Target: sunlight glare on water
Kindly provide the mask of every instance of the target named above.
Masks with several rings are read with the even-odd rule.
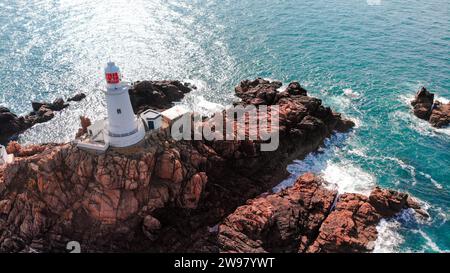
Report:
[[[227,105],[233,100],[233,87],[242,80],[260,77],[281,80],[285,86],[291,81],[299,81],[312,96],[317,96],[328,106],[358,123],[351,133],[334,135],[316,152],[294,162],[287,169],[293,176],[279,184],[276,190],[291,185],[301,173],[312,171],[336,184],[339,190],[366,194],[376,185],[407,192],[425,203],[431,220],[422,223],[407,215],[379,224],[380,237],[375,251],[450,251],[450,172],[450,128],[435,129],[427,122],[416,118],[411,111],[410,100],[423,84],[442,101],[450,100],[450,17],[448,0],[421,1],[385,0],[341,0],[337,1],[315,0],[244,0],[194,0],[190,1],[134,0],[53,0],[0,0],[0,104],[22,114],[31,111],[30,100],[50,101],[61,96],[65,98],[82,91],[88,95],[86,99],[60,112],[49,122],[35,126],[20,137],[20,142],[31,143],[71,141],[79,126],[78,115],[86,115],[95,120],[105,115],[105,100],[100,90],[104,88],[103,67],[109,59],[120,66],[125,77],[129,81],[168,79],[191,81],[200,88],[185,99],[185,103],[196,104],[212,102]]]

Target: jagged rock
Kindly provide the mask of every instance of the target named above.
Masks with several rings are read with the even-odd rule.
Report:
[[[19,117],[10,111],[8,108],[4,107],[0,107],[0,143],[4,142],[9,138],[30,127],[30,125],[28,121],[23,117]]]
[[[404,209],[411,208],[420,213],[420,207],[412,206],[413,202],[406,202],[409,198],[407,194],[376,187],[371,193],[369,197],[359,194],[344,194],[340,196],[335,207],[322,224],[317,238],[314,242],[307,250],[307,252],[365,252],[373,250],[375,241],[378,235],[376,226],[382,218],[391,217],[402,211]]]
[[[64,102],[65,101],[61,98],[58,98],[54,100],[53,103],[39,102],[32,102],[32,105],[33,111],[37,112],[40,111],[41,108],[44,107],[47,109],[49,109],[55,111],[60,111],[68,106],[68,104]]]
[[[221,252],[364,252],[372,250],[377,236],[376,226],[382,217],[390,217],[409,207],[406,194],[377,188],[371,193],[370,197],[358,194],[343,194],[339,196],[336,191],[324,188],[326,182],[312,174],[308,173],[298,178],[294,185],[278,193],[264,196],[248,201],[246,205],[239,207],[223,221],[219,228],[218,243]],[[335,206],[333,204],[338,196],[338,201]]]
[[[450,102],[446,104],[444,104],[438,101],[435,101],[435,106],[432,111],[429,120],[430,124],[435,127],[440,128],[448,126],[450,123]]]
[[[141,82],[136,82],[130,90],[130,97],[133,108],[136,113],[141,112],[149,108],[160,109],[166,109],[172,106],[172,103],[181,99],[187,93],[196,87],[190,84],[177,81],[143,81]],[[15,138],[21,133],[38,123],[42,123],[47,122],[55,116],[55,111],[61,111],[70,105],[61,98],[57,98],[52,103],[35,101],[31,102],[33,111],[24,116],[18,116],[11,112],[8,108],[0,106],[0,142],[6,145],[8,141]],[[68,102],[73,101],[78,102],[87,96],[83,93],[79,93],[67,100]]]
[[[404,193],[400,193],[392,190],[383,189],[376,187],[371,193],[369,197],[369,201],[372,206],[376,209],[378,213],[384,217],[391,217],[397,213],[407,205],[407,201],[408,195]]]
[[[311,174],[305,174],[297,179],[293,186],[279,193],[261,197],[248,201],[246,205],[240,207],[225,219],[219,227],[218,243],[221,252],[297,252],[297,250],[303,250],[315,239],[315,235],[329,212],[337,195],[336,191],[325,189],[322,185],[322,180]]]
[[[145,235],[148,239],[153,240],[156,238],[157,233],[160,229],[161,228],[161,224],[159,220],[150,215],[146,215],[148,216],[145,216],[142,227],[143,231]]]
[[[199,202],[207,182],[207,176],[205,172],[200,172],[190,177],[192,178],[188,181],[183,189],[182,197],[181,202],[181,206],[184,208],[189,208],[193,209],[197,208]]]
[[[81,126],[76,134],[75,138],[79,138],[80,137],[87,133],[87,128],[92,124],[90,119],[89,118],[84,116],[80,116],[80,122]]]
[[[74,95],[74,96],[67,99],[67,101],[75,101],[77,102],[82,100],[87,96],[83,93],[81,93]]]
[[[132,88],[129,90],[131,102],[135,113],[139,113],[149,108],[161,110],[162,109],[166,109],[171,107],[173,102],[181,100],[185,94],[196,88],[196,87],[186,83],[182,83],[179,81],[139,81],[134,83]]]
[[[433,102],[434,100],[434,94],[430,93],[425,87],[423,87],[417,91],[415,98],[411,103],[411,104],[414,108],[414,114],[418,117],[422,119],[428,120],[431,114]]]
[[[425,87],[421,87],[417,92],[414,99],[411,103],[413,107],[413,111],[415,115],[419,118],[429,121],[432,126],[439,128],[447,126],[450,122],[450,103],[444,104],[434,99],[434,94],[429,92]]]
[[[307,94],[307,90],[302,87],[298,82],[293,82],[289,84],[285,91],[286,92],[292,95],[299,95],[306,96]]]
[[[270,105],[275,104],[278,92],[277,89],[281,87],[282,83],[278,81],[270,81],[259,78],[252,81],[248,80],[241,81],[239,85],[235,89],[235,93],[237,97],[241,98],[244,104],[250,104],[259,105],[263,104],[266,105]]]
[[[69,241],[78,240],[85,251],[197,251],[218,249],[208,228],[215,225],[249,199],[255,197],[271,188],[287,175],[286,165],[296,158],[301,158],[321,145],[324,139],[336,130],[345,127],[338,124],[352,124],[322,105],[321,100],[301,95],[292,95],[287,92],[281,96],[272,94],[281,84],[260,80],[241,84],[241,94],[250,100],[242,105],[257,97],[280,106],[280,126],[273,129],[280,131],[279,148],[270,152],[260,152],[261,140],[231,141],[212,140],[174,141],[165,130],[149,136],[132,154],[111,147],[103,156],[79,149],[73,144],[45,144],[30,148],[14,145],[10,148],[17,157],[14,162],[0,169],[0,200],[11,200],[11,207],[0,223],[0,251],[26,251],[32,244],[43,237],[43,251],[65,251],[65,244]],[[310,197],[313,207],[307,209],[311,218],[302,218],[305,227],[312,230],[320,221],[322,206],[324,210],[331,204],[333,198],[325,194],[325,189],[323,195],[330,198],[326,203],[315,195]],[[146,82],[140,92],[147,93],[148,88],[166,95],[173,91],[167,83],[158,85],[153,82],[153,88]],[[296,232],[288,228],[281,234],[283,243],[290,245],[289,239]],[[302,234],[305,248],[314,236],[306,229]],[[279,210],[281,226],[287,225],[288,216]],[[281,250],[284,246],[271,241],[268,250]],[[153,225],[150,217],[157,219],[161,224],[156,233]],[[311,192],[305,192],[305,198],[309,198]],[[149,219],[144,229],[144,217]]]

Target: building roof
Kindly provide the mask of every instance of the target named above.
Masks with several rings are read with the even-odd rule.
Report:
[[[148,119],[155,119],[161,116],[161,113],[157,111],[150,109],[147,110],[140,114],[141,118]]]
[[[180,105],[176,105],[171,108],[162,112],[161,115],[170,120],[173,120],[182,116],[187,113],[189,113],[189,109],[188,109],[184,106]]]

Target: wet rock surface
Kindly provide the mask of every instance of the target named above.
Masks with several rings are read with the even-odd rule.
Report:
[[[237,95],[244,99],[241,104],[261,104],[257,97],[267,104],[278,105],[280,120],[278,129],[280,137],[278,149],[266,153],[260,150],[261,141],[173,140],[167,130],[151,132],[139,146],[117,149],[111,148],[102,155],[79,149],[72,144],[51,144],[22,147],[12,142],[7,149],[17,157],[13,163],[0,167],[0,252],[22,252],[39,251],[64,252],[67,241],[79,241],[83,252],[125,252],[134,251],[165,252],[274,251],[278,252],[307,251],[316,252],[332,250],[330,240],[318,241],[318,234],[326,235],[329,229],[323,228],[336,196],[336,192],[325,189],[314,176],[304,177],[293,187],[280,194],[255,199],[253,207],[241,208],[247,201],[267,192],[287,176],[286,166],[294,159],[302,158],[319,147],[326,138],[336,131],[346,131],[355,124],[321,104],[319,99],[308,97],[296,83],[290,84],[287,91],[273,95],[274,88],[280,84],[257,79],[257,84],[245,81],[236,88]],[[246,213],[254,211],[258,213],[260,223],[254,227],[243,218],[242,226],[238,225],[239,211]],[[388,197],[386,214],[402,206],[404,197]],[[238,244],[233,234],[253,239],[247,244]],[[386,208],[386,199],[375,198],[377,206]],[[149,106],[143,98],[136,109]],[[271,233],[275,234],[280,241],[266,237]],[[137,90],[150,90],[146,83]],[[368,197],[361,197],[365,203],[369,202]],[[379,215],[379,208],[372,208]],[[262,244],[253,238],[261,238]],[[291,219],[291,213],[298,216]],[[229,233],[224,234],[227,226]]]
[[[140,113],[147,109],[163,110],[171,107],[174,101],[178,101],[182,99],[186,93],[188,93],[194,89],[196,89],[196,87],[188,83],[184,83],[174,80],[164,80],[162,81],[141,81],[135,82],[129,92],[132,105],[135,113]]]
[[[130,98],[135,113],[139,113],[145,110],[150,109],[164,110],[170,108],[173,104],[173,102],[181,100],[185,94],[197,88],[189,83],[184,83],[174,80],[163,80],[161,81],[141,81],[135,82],[129,90]],[[50,121],[55,116],[55,112],[60,111],[69,106],[69,102],[78,102],[86,98],[86,93],[79,93],[69,98],[66,103],[61,97],[50,103],[37,101],[31,102],[33,111],[24,116],[18,116],[5,107],[0,107],[0,143],[6,144],[9,140],[17,138],[17,136],[36,124]]]
[[[12,110],[5,107],[0,107],[0,143],[6,144],[10,139],[14,139],[21,133],[30,128],[36,124],[46,122],[50,120],[55,116],[55,112],[61,111],[70,105],[61,98],[57,98],[52,103],[35,101],[31,102],[33,111],[26,115],[22,116],[18,116],[10,111]],[[79,101],[81,100],[86,96],[82,93],[80,93],[71,98],[67,101]]]
[[[413,101],[410,103],[413,107],[413,112],[418,118],[426,120],[434,127],[440,128],[448,126],[450,122],[450,103],[444,104],[437,100],[434,100],[434,94],[429,92],[425,87],[418,90]]]
[[[376,226],[383,217],[390,217],[410,207],[406,201],[409,195],[375,187],[369,197],[358,194],[347,194],[338,195],[336,191],[325,188],[327,182],[311,173],[307,173],[298,178],[294,185],[278,193],[253,199],[237,209],[225,219],[219,227],[218,243],[221,252],[288,252],[292,253],[299,252],[315,253],[320,252],[367,252],[372,250],[377,236]]]

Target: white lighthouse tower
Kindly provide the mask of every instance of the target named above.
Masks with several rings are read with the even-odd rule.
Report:
[[[106,138],[110,146],[115,147],[125,147],[133,145],[137,143],[143,139],[145,135],[145,128],[140,118],[137,118],[133,111],[128,91],[129,87],[127,83],[122,82],[120,70],[113,62],[109,62],[105,68],[105,76],[107,84],[106,92],[107,110],[108,114],[106,130]]]

